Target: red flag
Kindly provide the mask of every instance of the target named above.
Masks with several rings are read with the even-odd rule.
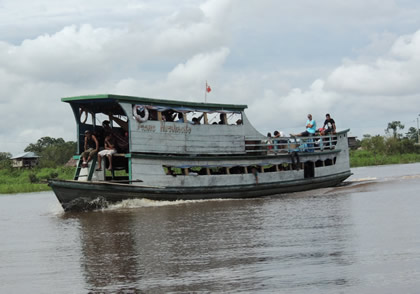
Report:
[[[206,90],[208,93],[211,92],[211,87],[210,86],[206,84]]]

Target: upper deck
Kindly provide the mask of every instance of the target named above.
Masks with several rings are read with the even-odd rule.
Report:
[[[168,100],[106,94],[83,96],[62,98],[63,102],[70,103],[74,113],[77,124],[79,147],[79,153],[82,148],[83,134],[86,129],[90,129],[100,136],[103,131],[101,125],[103,121],[110,120],[113,128],[125,135],[129,143],[129,149],[125,152],[138,153],[179,154],[245,154],[245,136],[263,136],[252,127],[247,119],[244,112],[246,105],[223,104]]]
[[[102,125],[104,121],[109,120],[113,129],[122,139],[127,141],[127,149],[119,152],[136,154],[175,155],[204,155],[252,155],[276,154],[266,144],[267,138],[257,131],[248,120],[245,114],[246,105],[203,103],[157,99],[106,94],[62,98],[63,102],[70,103],[77,123],[79,154],[83,149],[83,135],[85,130],[89,129],[97,135],[100,145],[103,144],[104,131]],[[292,140],[285,138],[287,141],[278,142],[276,147],[281,151],[299,150]],[[322,147],[311,149],[319,152]],[[299,145],[305,145],[301,139]]]

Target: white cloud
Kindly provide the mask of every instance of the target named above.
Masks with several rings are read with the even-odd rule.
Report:
[[[182,86],[186,84],[192,83],[196,83],[204,80],[212,76],[216,71],[220,70],[227,57],[230,52],[228,48],[220,48],[222,49],[213,52],[205,53],[201,53],[194,56],[190,59],[184,64],[179,64],[169,73],[168,77],[168,81],[170,84]]]
[[[383,96],[404,95],[412,95],[420,92],[420,85],[418,82],[420,78],[420,30],[412,35],[399,37],[395,42],[387,55],[379,57],[371,63],[362,63],[355,61],[348,60],[341,66],[334,70],[327,80],[327,87],[336,91],[342,91],[362,95],[379,95]]]
[[[302,131],[307,113],[312,113],[320,125],[326,112],[330,112],[340,128],[350,127],[358,133],[383,132],[387,122],[417,115],[415,109],[419,109],[419,45],[420,11],[418,2],[403,1],[356,0],[347,3],[329,0],[296,2],[268,0],[256,1],[239,0],[121,1],[59,1],[45,0],[26,2],[5,0],[0,15],[4,26],[0,28],[0,115],[3,127],[0,131],[0,151],[22,152],[25,146],[43,136],[74,138],[74,121],[70,108],[58,99],[63,96],[103,93],[113,93],[172,99],[203,101],[205,79],[214,89],[207,97],[210,102],[249,104],[248,116],[258,129],[264,132],[277,129],[288,132]]]

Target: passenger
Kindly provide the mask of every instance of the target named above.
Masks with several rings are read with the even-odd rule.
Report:
[[[220,117],[220,120],[218,124],[221,125],[226,124],[226,115],[225,113],[221,113],[219,117]]]
[[[202,124],[200,122],[204,115],[204,112],[201,116],[192,118],[192,124],[194,125],[198,125]]]
[[[272,151],[273,147],[273,143],[272,136],[270,132],[268,132],[267,135],[267,140],[265,142],[267,145],[269,155],[270,154],[274,151]]]
[[[101,171],[102,169],[102,157],[107,157],[109,161],[109,165],[108,170],[112,170],[112,155],[116,153],[117,152],[115,148],[115,141],[112,134],[111,133],[107,135],[105,139],[104,144],[105,149],[99,152],[98,155],[98,167],[95,171]]]
[[[274,136],[273,142],[274,144],[274,150],[276,153],[279,148],[278,143],[279,145],[279,140],[277,138],[281,137],[280,136],[279,130],[278,132],[277,130],[273,132]]]
[[[333,119],[329,116],[331,115],[327,113],[326,115],[326,119],[324,123],[323,129],[324,129],[322,133],[321,131],[321,135],[326,135],[330,133],[335,134],[336,132],[336,127],[334,119]]]
[[[154,120],[154,121],[158,120],[157,110],[153,109],[152,109],[147,110],[149,111],[149,116],[148,120]]]
[[[121,134],[117,129],[111,128],[110,123],[108,120],[104,120],[106,121],[103,121],[102,125],[106,134],[112,134],[115,141],[115,145],[117,149],[118,153],[119,152],[125,153],[129,151],[129,148],[128,135],[126,131],[125,134]]]
[[[81,154],[82,160],[83,158],[82,167],[86,167],[88,166],[88,162],[96,155],[99,149],[99,145],[96,136],[92,134],[89,130],[85,130],[84,148],[84,152]]]
[[[184,119],[183,114],[184,113],[180,112],[178,114],[178,120],[176,122],[180,123],[184,123]]]
[[[162,115],[163,113],[163,118],[165,121],[172,122],[174,121],[175,115],[174,111],[171,109],[168,110],[163,112]]]
[[[243,123],[241,119],[239,119],[236,121],[236,125],[242,125]],[[270,135],[271,135],[271,134],[270,133]]]
[[[306,137],[314,135],[316,131],[316,124],[315,120],[312,119],[312,115],[310,114],[308,114],[307,119],[308,117],[306,124],[306,129],[304,132],[297,134],[289,134],[293,137],[294,136],[299,136]]]

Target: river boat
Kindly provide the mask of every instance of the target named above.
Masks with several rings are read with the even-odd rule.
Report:
[[[154,200],[189,200],[262,197],[338,185],[351,175],[349,164],[348,129],[325,136],[268,138],[254,128],[245,113],[246,105],[203,103],[106,94],[62,98],[62,101],[70,104],[76,121],[77,139],[77,155],[84,150],[84,134],[87,129],[96,136],[102,149],[106,132],[112,132],[116,139],[118,152],[112,156],[113,167],[110,172],[105,169],[109,164],[108,159],[104,158],[102,171],[97,171],[97,159],[93,158],[85,168],[79,155],[73,156],[78,161],[73,180],[50,179],[49,183],[65,211],[103,206],[124,200],[144,198]],[[103,121],[108,121],[110,127],[104,129]]]

